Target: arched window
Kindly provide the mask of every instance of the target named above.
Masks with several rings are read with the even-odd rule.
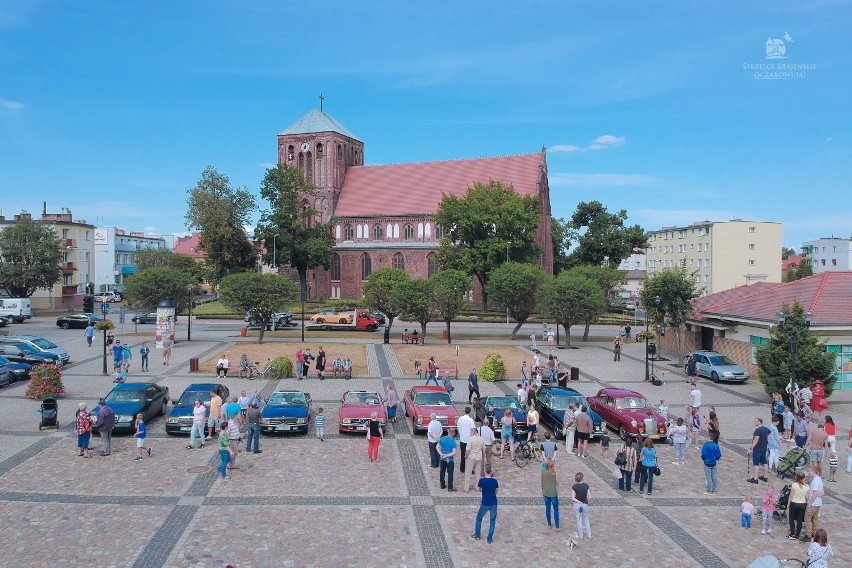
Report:
[[[351,241],[353,240],[354,232],[353,227],[350,225],[346,225],[344,229],[344,240],[347,241]]]
[[[364,239],[368,239],[370,238],[370,234],[369,227],[366,223],[362,226],[363,228],[363,237]]]
[[[408,224],[407,223],[404,227],[404,240],[409,241],[413,239],[414,237],[414,229],[412,225]]]
[[[363,238],[363,234],[362,225],[358,224],[357,227],[357,237],[358,239],[362,239]]]
[[[316,148],[316,152],[317,160],[321,160],[323,157],[323,146],[321,143],[317,143]]]
[[[443,239],[444,235],[444,231],[442,227],[440,225],[436,225],[435,230],[435,236],[437,240],[439,240]]]
[[[384,235],[382,225],[378,224],[374,226],[373,231],[373,240],[382,240]]]
[[[295,156],[294,153],[294,147],[293,145],[289,145],[287,149],[287,160],[289,161],[293,161]]]
[[[398,224],[394,224],[393,238],[399,239],[399,226]]]
[[[342,163],[343,161],[343,149],[342,145],[338,144],[337,149],[337,154],[338,162]]]
[[[428,277],[432,276],[438,272],[438,266],[434,255],[430,254],[427,258],[427,271]]]
[[[361,257],[361,264],[362,280],[366,280],[370,275],[372,270],[371,263],[371,259],[368,253],[363,253]]]
[[[331,260],[331,281],[341,281],[341,275],[340,258],[338,254],[334,253]]]
[[[300,169],[304,169],[304,155],[301,151],[298,155],[298,166]]]
[[[431,224],[426,222],[425,227],[425,238],[430,240],[431,236]]]
[[[418,236],[418,239],[422,239],[424,235],[424,227],[423,223],[419,223],[418,226],[417,232]]]
[[[335,238],[338,240],[340,240],[341,236],[341,226],[339,225],[338,224],[335,228]]]
[[[388,223],[386,233],[386,238],[389,239],[393,237],[393,232],[392,225]]]
[[[311,184],[313,183],[313,155],[310,151],[306,153],[306,178],[308,183]]]
[[[393,261],[392,267],[398,269],[405,270],[405,261],[402,253],[395,253],[393,257]]]

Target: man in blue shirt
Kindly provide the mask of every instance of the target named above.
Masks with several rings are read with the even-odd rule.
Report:
[[[120,340],[116,340],[115,344],[112,348],[114,361],[113,366],[120,369],[122,365],[123,361],[123,356],[124,350]]]
[[[704,443],[701,450],[701,457],[704,464],[704,468],[706,484],[706,488],[705,495],[716,495],[718,483],[717,463],[721,456],[721,452],[717,442],[718,435],[713,434],[710,440]]]
[[[769,468],[767,456],[769,429],[764,426],[762,418],[756,418],[752,444],[750,452],[751,453],[753,469],[753,476],[747,480],[749,483],[758,484],[758,480],[768,482]],[[763,476],[759,476],[761,466],[763,466]]]
[[[478,540],[481,538],[481,526],[482,520],[486,512],[490,512],[490,522],[487,543],[492,544],[496,521],[498,504],[497,499],[497,493],[499,485],[496,479],[493,478],[490,465],[486,465],[484,471],[484,477],[480,478],[478,485],[482,494],[481,504],[476,518],[475,531],[471,538]]]
[[[92,346],[93,337],[95,332],[95,328],[90,320],[85,330],[85,334],[86,340],[88,347]]]
[[[452,435],[454,429],[447,429],[439,440],[438,445],[440,461],[440,485],[441,489],[447,489],[451,492],[457,491],[453,486],[454,464],[454,457],[457,452],[457,445],[455,440]]]

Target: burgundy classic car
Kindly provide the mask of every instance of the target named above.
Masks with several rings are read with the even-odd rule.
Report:
[[[595,396],[587,399],[589,405],[605,422],[609,427],[618,431],[621,438],[625,440],[629,437],[641,436],[656,439],[663,438],[667,436],[666,421],[655,409],[650,406],[644,396],[637,392],[621,389],[603,388]]]
[[[384,426],[387,422],[387,415],[382,396],[378,392],[356,391],[346,391],[341,399],[339,432],[366,432],[367,424],[373,412],[377,412],[377,418]]]
[[[451,395],[442,387],[417,385],[404,393],[403,402],[406,416],[411,418],[413,430],[415,434],[426,430],[430,421],[431,414],[435,413],[437,418],[444,427],[455,427],[459,413],[452,404]]]

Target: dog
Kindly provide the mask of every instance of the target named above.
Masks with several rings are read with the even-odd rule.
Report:
[[[567,545],[569,549],[575,549],[578,545],[579,536],[578,533],[574,533],[574,535],[568,540]]]

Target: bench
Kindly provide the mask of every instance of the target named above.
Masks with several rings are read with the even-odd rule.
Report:
[[[423,336],[419,334],[407,333],[403,333],[401,337],[402,337],[402,343],[413,344],[423,344]]]
[[[437,367],[437,378],[439,382],[441,381],[445,371],[449,371],[449,374],[452,379],[458,379],[458,365],[442,365]]]

